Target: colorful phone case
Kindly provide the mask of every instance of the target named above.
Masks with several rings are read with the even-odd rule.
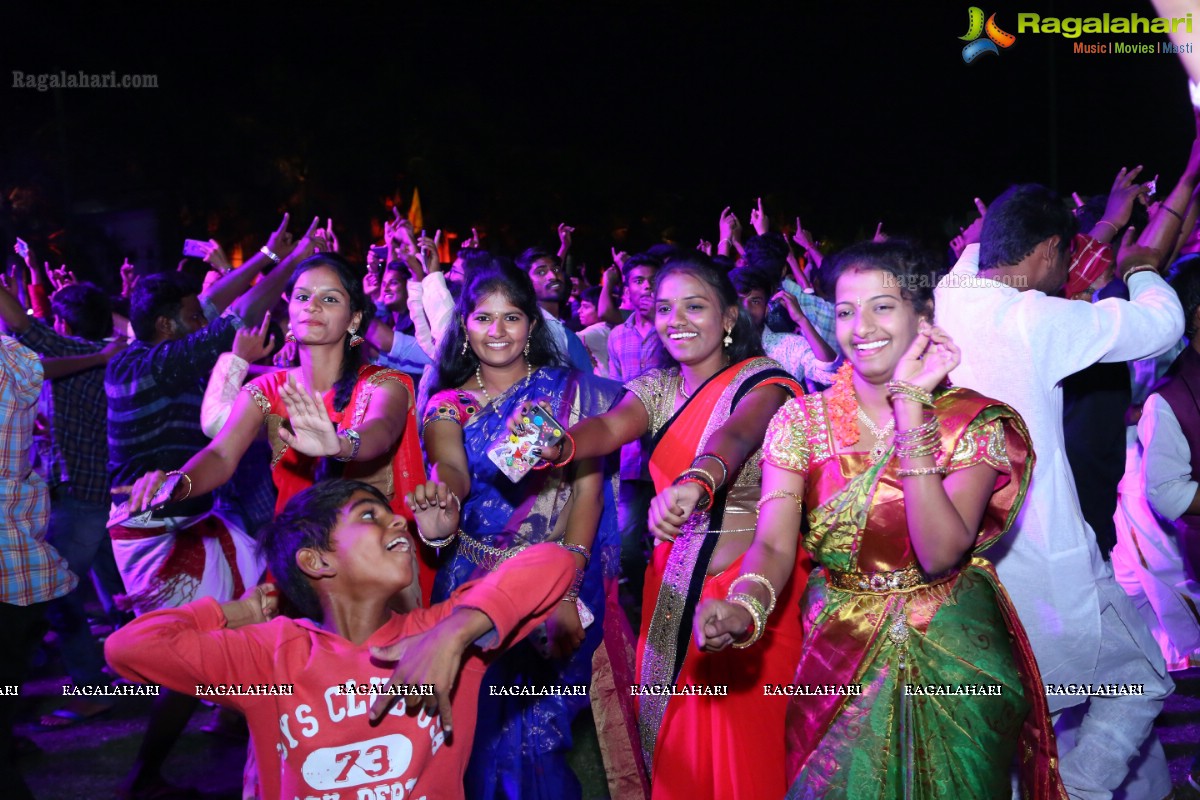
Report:
[[[505,476],[515,483],[521,480],[541,459],[533,453],[534,448],[552,446],[563,438],[564,430],[560,423],[540,404],[534,406],[522,420],[527,431],[522,434],[509,433],[489,447],[487,454]]]

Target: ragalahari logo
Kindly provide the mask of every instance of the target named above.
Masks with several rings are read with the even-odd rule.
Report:
[[[1015,41],[1016,37],[1000,29],[995,20],[995,13],[987,18],[985,24],[985,16],[982,8],[971,6],[968,11],[968,32],[959,39],[969,42],[963,49],[962,56],[964,62],[969,64],[982,55],[989,53],[998,55],[1000,48],[1009,48]],[[981,38],[985,33],[987,38]]]

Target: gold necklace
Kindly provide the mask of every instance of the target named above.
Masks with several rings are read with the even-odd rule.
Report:
[[[485,405],[491,405],[492,399],[485,386],[482,378],[481,369],[481,365],[477,365],[476,374],[477,383],[482,394],[485,400]],[[532,370],[530,362],[527,360],[526,364],[527,372],[526,381],[531,380]]]
[[[678,392],[683,399],[687,400],[691,398],[691,393],[685,390],[685,381],[681,373],[678,389]]]
[[[857,412],[858,417],[867,427],[875,439],[874,443],[870,451],[869,458],[872,464],[878,463],[883,457],[887,450],[889,437],[894,433],[895,421],[894,417],[889,420],[886,426],[880,429],[859,405]]]

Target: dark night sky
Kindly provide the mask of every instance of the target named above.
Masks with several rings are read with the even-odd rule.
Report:
[[[0,156],[1,188],[31,181],[42,187],[56,215],[69,197],[76,208],[153,206],[163,220],[163,237],[206,236],[206,219],[219,239],[263,233],[279,209],[335,215],[350,238],[367,235],[367,220],[394,189],[420,188],[428,228],[484,226],[502,251],[548,238],[560,217],[576,224],[583,254],[598,262],[619,228],[628,228],[632,247],[650,243],[668,229],[684,243],[716,236],[716,217],[730,203],[748,226],[748,208],[760,193],[777,222],[801,213],[808,228],[841,242],[869,232],[879,218],[892,233],[911,232],[933,240],[972,213],[972,196],[989,198],[1014,181],[1036,180],[1085,194],[1104,192],[1119,165],[1141,163],[1173,182],[1186,159],[1193,128],[1182,69],[1173,55],[1072,55],[1069,40],[1053,35],[1021,35],[1011,49],[966,66],[960,56],[969,3],[703,3],[504,3],[425,10],[398,3],[369,10],[197,6],[195,11],[115,11],[100,7],[22,20],[23,37],[10,37],[2,58],[7,70],[153,73],[158,90],[72,90],[56,93],[13,89],[4,75]],[[1061,16],[1152,11],[1149,3],[1035,1],[983,7],[1014,34],[1018,10]]]

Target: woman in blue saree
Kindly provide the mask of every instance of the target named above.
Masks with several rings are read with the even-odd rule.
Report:
[[[612,675],[604,646],[606,616],[610,596],[614,598],[619,555],[612,472],[600,459],[582,460],[563,470],[527,470],[513,481],[486,454],[491,445],[508,434],[508,418],[523,402],[538,401],[566,428],[584,417],[606,412],[620,393],[619,385],[565,366],[537,306],[532,284],[523,272],[495,264],[469,281],[458,302],[460,324],[446,334],[423,424],[424,442],[432,479],[412,493],[410,503],[423,509],[434,503],[443,508],[436,530],[419,532],[430,546],[445,548],[433,591],[434,603],[444,599],[458,586],[488,571],[523,548],[542,542],[557,542],[575,553],[578,580],[544,626],[491,665],[482,688],[473,751],[465,780],[466,796],[482,798],[579,798],[582,790],[565,758],[572,745],[571,723],[588,703],[594,657],[601,674]],[[542,696],[516,693],[512,687],[563,687],[558,694]],[[616,696],[591,688],[601,703]]]

